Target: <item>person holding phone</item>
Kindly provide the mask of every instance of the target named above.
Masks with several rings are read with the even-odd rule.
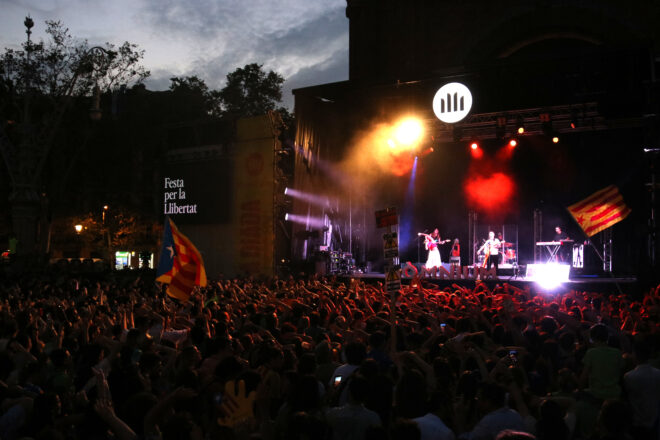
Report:
[[[342,355],[346,360],[345,364],[339,366],[334,372],[329,385],[332,389],[336,390],[338,394],[336,402],[340,405],[347,403],[349,397],[348,388],[354,374],[366,357],[367,353],[365,345],[359,342],[350,342],[344,347]],[[344,384],[347,380],[348,384]]]
[[[372,426],[381,426],[380,416],[376,412],[366,408],[364,404],[369,394],[369,382],[365,378],[358,374],[351,376],[351,380],[348,386],[348,401],[343,405],[329,409],[326,413],[326,420],[331,427],[333,433],[332,440],[355,439],[360,439],[365,438],[365,434],[368,428]]]

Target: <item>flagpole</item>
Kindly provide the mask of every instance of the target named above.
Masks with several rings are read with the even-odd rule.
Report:
[[[604,264],[604,259],[603,255],[599,252],[597,248],[593,243],[591,239],[584,231],[573,215],[570,216],[573,220],[580,228],[580,230],[586,238],[586,242],[591,246],[601,261],[602,264]],[[623,295],[623,292],[619,284],[613,276],[612,272],[608,272],[608,274],[613,281],[620,295]],[[569,213],[570,214],[570,209],[566,208]],[[609,226],[612,227],[614,226]]]
[[[607,271],[614,282],[620,294],[623,293],[619,285],[614,278],[612,273],[611,254],[611,247],[609,255],[605,254],[605,246],[602,255],[591,241],[591,237],[601,232],[610,228],[627,217],[631,210],[626,205],[622,195],[616,185],[610,185],[598,191],[597,191],[586,198],[566,208],[571,217],[578,225],[599,258],[603,266],[603,271]],[[606,262],[605,257],[610,260],[608,267],[605,267]],[[601,242],[604,242],[605,238],[601,237]]]

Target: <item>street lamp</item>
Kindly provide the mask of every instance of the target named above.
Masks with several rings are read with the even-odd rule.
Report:
[[[55,140],[55,135],[64,118],[64,114],[73,101],[71,98],[76,92],[79,79],[87,74],[87,85],[94,84],[94,91],[90,115],[90,119],[97,120],[102,116],[100,105],[101,93],[98,80],[106,75],[118,53],[98,46],[90,48],[81,53],[77,62],[72,65],[71,78],[62,86],[61,95],[51,117],[41,119],[45,127],[39,129],[31,121],[31,105],[33,90],[44,85],[35,80],[35,70],[40,58],[32,56],[42,46],[32,44],[31,37],[34,21],[28,16],[24,21],[27,38],[24,63],[22,65],[24,82],[22,88],[18,87],[16,92],[23,95],[22,123],[23,133],[19,138],[19,144],[15,146],[0,126],[0,150],[10,178],[12,190],[9,197],[13,227],[19,244],[17,253],[22,256],[34,253],[37,249],[38,239],[46,240],[46,234],[42,237],[37,235],[38,229],[36,225],[41,216],[41,198],[37,189],[48,157]]]
[[[102,116],[102,111],[100,107],[100,102],[101,94],[98,85],[94,85],[94,94],[92,100],[92,105],[89,110],[89,115],[91,120],[95,121],[99,121]]]
[[[109,229],[106,225],[106,213],[110,207],[104,204],[102,212],[102,231],[107,247],[108,256],[109,262],[112,269],[113,263],[113,258],[110,233]]]
[[[30,16],[29,15],[25,18],[24,23],[24,24],[26,28],[26,33],[28,37],[28,41],[30,41],[31,31],[31,29],[34,25],[34,23]]]
[[[88,49],[81,58],[83,62],[79,68],[79,72],[77,74],[82,73],[85,71],[94,73],[97,70],[95,65],[100,65],[111,62],[116,57],[117,53],[99,46],[95,46]],[[102,111],[100,107],[101,91],[97,82],[95,82],[93,90],[92,104],[89,110],[90,119],[97,121],[101,119],[102,115]]]
[[[76,224],[74,227],[75,231],[76,229],[77,234],[80,234],[83,228],[84,227],[80,224]]]

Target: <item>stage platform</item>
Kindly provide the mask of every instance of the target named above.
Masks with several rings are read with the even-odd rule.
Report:
[[[568,280],[553,288],[543,288],[537,280],[520,275],[516,276],[512,274],[502,274],[495,278],[487,278],[482,281],[471,278],[451,279],[427,276],[423,278],[423,282],[435,285],[441,289],[455,284],[470,288],[475,286],[477,282],[483,282],[491,288],[498,284],[508,283],[522,289],[529,288],[533,293],[559,294],[573,290],[596,292],[607,294],[616,294],[620,292],[634,296],[643,295],[643,290],[636,277],[614,277],[599,275],[570,276]],[[385,277],[383,273],[371,272],[369,273],[337,274],[343,278],[349,278],[362,279],[366,281],[370,280],[374,282],[384,281]],[[408,285],[413,278],[402,275],[402,285]]]

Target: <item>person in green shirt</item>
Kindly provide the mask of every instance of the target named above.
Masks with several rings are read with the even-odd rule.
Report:
[[[624,365],[621,351],[617,348],[607,346],[608,330],[606,326],[602,324],[596,324],[590,330],[590,336],[594,346],[588,349],[583,359],[583,368],[580,380],[582,387],[588,385],[587,391],[596,398],[602,400],[619,398],[621,393],[621,388],[620,384]]]

